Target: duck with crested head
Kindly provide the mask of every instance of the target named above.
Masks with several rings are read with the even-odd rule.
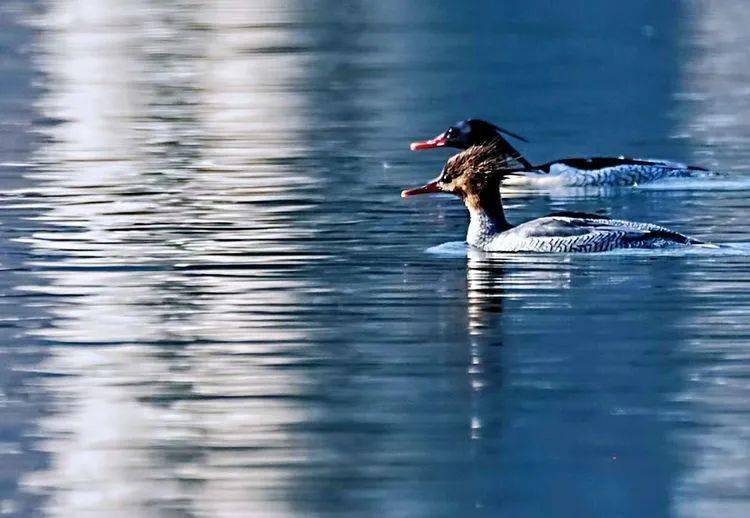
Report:
[[[708,173],[707,169],[678,162],[663,160],[628,158],[623,156],[615,157],[563,158],[538,165],[532,165],[504,136],[509,136],[527,143],[523,137],[489,122],[479,119],[467,119],[456,123],[437,136],[429,140],[410,143],[410,148],[414,151],[443,147],[449,147],[464,150],[472,146],[494,144],[500,156],[514,162],[516,167],[528,173],[514,178],[512,183],[539,187],[554,186],[582,187],[587,186],[627,186],[645,183],[667,178],[691,177]]]
[[[581,252],[600,252],[618,249],[635,248],[650,249],[674,246],[707,245],[701,241],[655,224],[612,219],[601,215],[578,212],[558,212],[517,225],[510,224],[504,214],[500,187],[503,179],[510,175],[519,175],[518,171],[509,168],[510,161],[500,154],[496,145],[473,146],[450,158],[437,178],[423,186],[402,191],[401,196],[405,198],[421,194],[438,193],[452,194],[460,198],[468,209],[470,216],[467,238],[468,245],[490,252],[547,252],[558,253]]]

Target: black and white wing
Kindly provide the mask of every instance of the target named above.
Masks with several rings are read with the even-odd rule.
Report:
[[[637,159],[622,157],[592,157],[590,158],[567,158],[553,161],[536,167],[538,171],[560,178],[560,183],[569,186],[624,186],[650,182],[665,178],[691,177],[706,171],[702,168],[664,160]]]
[[[672,245],[701,244],[699,241],[664,227],[652,224],[611,219],[593,214],[577,213],[557,213],[546,217],[536,219],[520,225],[505,233],[493,247],[498,250],[515,251],[560,252],[598,252],[622,248],[659,248]]]

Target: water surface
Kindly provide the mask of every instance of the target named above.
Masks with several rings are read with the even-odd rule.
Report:
[[[0,269],[0,516],[747,516],[750,509],[750,351],[750,275],[748,210],[750,114],[747,11],[741,2],[507,2],[462,10],[431,2],[303,2],[52,0],[1,4],[0,120]],[[463,207],[448,197],[400,200],[400,188],[420,184],[438,173],[447,152],[410,153],[407,145],[469,115],[486,117],[532,139],[523,148],[534,162],[584,154],[621,154],[678,159],[727,172],[712,186],[706,182],[600,191],[563,190],[508,194],[508,217],[517,222],[555,210],[602,210],[617,217],[658,222],[702,239],[736,246],[737,253],[496,256],[436,245],[462,240],[467,224]]]

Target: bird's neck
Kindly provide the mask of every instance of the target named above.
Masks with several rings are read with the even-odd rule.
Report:
[[[500,183],[501,179],[499,176],[478,192],[467,195],[464,202],[470,214],[470,221],[467,234],[467,242],[474,246],[480,246],[498,234],[513,227],[505,218],[500,191]]]

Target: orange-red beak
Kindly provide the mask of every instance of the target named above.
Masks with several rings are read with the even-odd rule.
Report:
[[[417,195],[435,193],[439,193],[443,192],[439,185],[437,180],[428,183],[423,186],[415,188],[404,190],[401,193],[401,197],[405,198]]]
[[[432,139],[425,141],[412,142],[410,145],[410,149],[413,151],[423,150],[441,147],[444,147],[447,143],[447,139],[445,136],[445,132]]]

